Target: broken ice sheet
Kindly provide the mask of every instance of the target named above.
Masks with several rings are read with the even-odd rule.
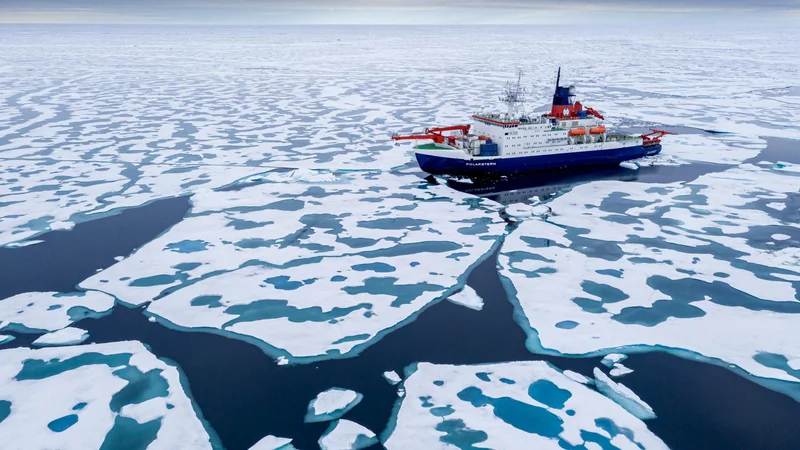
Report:
[[[107,294],[95,291],[87,292],[63,293],[51,292],[32,292],[24,293],[0,300],[0,328],[20,332],[30,332],[53,331],[64,328],[77,321],[87,317],[97,317],[109,312],[114,307],[114,298]]]
[[[433,186],[416,177],[379,173],[353,173],[340,176],[339,183],[264,183],[235,191],[199,193],[192,198],[193,209],[186,219],[127,258],[81,283],[82,287],[108,292],[123,302],[137,305],[153,299],[147,310],[173,327],[216,329],[230,336],[255,341],[275,357],[283,356],[294,362],[342,356],[367,345],[393,328],[413,319],[424,307],[463,286],[465,275],[480,259],[487,256],[506,228],[495,206],[443,186]]]
[[[373,432],[359,424],[345,419],[341,419],[332,423],[319,440],[320,450],[357,450],[369,447],[378,442],[376,435]]]
[[[599,391],[637,417],[643,420],[653,419],[657,417],[652,408],[627,387],[622,384],[613,381],[599,369],[595,368],[593,372],[595,379],[595,384]]]
[[[79,344],[88,339],[89,333],[85,330],[75,327],[70,327],[45,334],[33,341],[32,346],[62,346]]]
[[[800,341],[786,338],[800,328],[800,272],[797,268],[800,252],[791,240],[774,239],[776,234],[798,236],[798,227],[780,212],[765,206],[771,202],[790,202],[789,195],[796,192],[800,177],[747,164],[721,172],[704,175],[693,182],[661,185],[604,181],[578,186],[549,204],[557,214],[547,220],[526,220],[505,240],[499,259],[502,274],[510,283],[505,284],[521,313],[520,322],[533,339],[527,341],[532,351],[575,355],[603,353],[610,349],[623,350],[627,347],[663,347],[674,353],[717,363],[721,361],[735,365],[762,380],[770,378],[791,383],[766,384],[800,399],[800,376],[778,361],[800,358]],[[763,352],[779,355],[779,359],[763,357]]]
[[[319,393],[309,404],[307,413],[305,419],[306,422],[318,422],[339,419],[362,400],[363,395],[351,390],[335,387]]]
[[[534,361],[462,366],[420,363],[407,369],[408,376],[404,383],[407,391],[382,438],[386,449],[424,448],[429,449],[464,447],[509,449],[556,448],[584,447],[666,449],[666,445],[648,429],[644,423],[601,394],[573,380],[545,362]]]
[[[118,342],[114,343],[32,350],[24,348],[0,350],[0,407],[4,404],[10,409],[7,417],[0,416],[0,440],[4,449],[47,449],[117,448],[124,442],[134,441],[153,449],[185,448],[212,449],[211,438],[182,387],[178,369],[156,358],[140,342]]]

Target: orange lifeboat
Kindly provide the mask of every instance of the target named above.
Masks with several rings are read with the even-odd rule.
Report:
[[[569,136],[578,136],[585,135],[586,133],[586,129],[584,128],[577,128],[575,129],[571,129],[568,133]]]
[[[606,132],[606,127],[601,125],[601,126],[594,127],[590,129],[590,134],[602,134]]]

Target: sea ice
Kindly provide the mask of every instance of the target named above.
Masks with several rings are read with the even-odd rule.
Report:
[[[62,294],[54,292],[31,292],[19,294],[0,301],[0,329],[9,329],[17,331],[29,332],[54,331],[64,328],[77,321],[89,316],[96,317],[110,312],[114,305],[114,298],[107,294],[95,291]]]
[[[219,330],[227,335],[256,342],[273,357],[285,356],[291,363],[333,358],[360,350],[390,330],[413,319],[426,306],[463,287],[468,270],[489,254],[506,229],[497,205],[410,176],[368,172],[340,174],[337,183],[293,183],[269,182],[231,191],[197,193],[192,199],[193,207],[188,217],[129,257],[81,283],[82,288],[105,291],[125,303],[137,305],[152,300],[146,311],[160,317],[166,325],[184,329],[199,328]]]
[[[639,167],[636,163],[632,162],[624,161],[619,163],[619,166],[626,169],[633,170],[637,170]]]
[[[633,370],[627,367],[620,363],[615,363],[609,372],[612,377],[620,377],[633,372]]]
[[[376,435],[371,431],[359,424],[345,419],[341,419],[332,423],[319,440],[320,450],[357,450],[372,446],[378,442]]]
[[[0,335],[0,345],[2,345],[10,342],[14,340],[15,338],[14,336],[6,335]]]
[[[0,440],[4,449],[62,449],[117,448],[124,442],[135,442],[150,449],[190,448],[195,449],[211,449],[212,445],[209,434],[182,386],[178,369],[159,360],[140,343],[132,341],[30,350],[26,348],[0,350],[0,402],[10,402],[10,414],[0,421]]]
[[[448,300],[453,303],[459,305],[478,311],[482,310],[483,306],[483,299],[469,286],[465,286],[462,290],[449,296]]]
[[[62,346],[79,344],[89,338],[89,333],[85,330],[79,328],[71,327],[45,334],[34,340],[32,344],[35,346]]]
[[[593,384],[593,379],[587,377],[579,373],[573,371],[567,370],[563,370],[563,374],[572,380],[585,385],[588,384]]]
[[[306,422],[314,422],[329,421],[337,419],[341,417],[345,414],[362,400],[363,395],[348,389],[334,387],[318,394],[316,398],[309,402],[308,409],[305,419]]]
[[[292,450],[295,448],[291,445],[292,439],[284,438],[268,435],[263,438],[253,445],[249,450]]]
[[[595,377],[595,385],[599,391],[617,403],[639,419],[646,420],[657,418],[652,408],[627,387],[612,380],[599,369],[595,368],[593,373]]]
[[[789,240],[774,240],[771,235],[798,233],[789,216],[763,206],[776,200],[790,202],[789,195],[797,191],[798,175],[743,163],[740,167],[703,175],[693,182],[662,184],[609,181],[600,181],[578,186],[548,203],[559,213],[545,220],[525,220],[505,239],[499,258],[504,285],[520,314],[515,318],[529,334],[528,346],[532,351],[552,354],[585,355],[633,347],[664,348],[676,354],[712,362],[732,364],[753,375],[756,382],[772,379],[792,382],[765,384],[800,399],[800,379],[780,364],[758,355],[767,352],[789,360],[800,358],[800,341],[784,338],[800,328],[799,249]]]
[[[601,394],[571,379],[546,362],[532,361],[461,366],[420,363],[407,368],[408,376],[404,383],[409,394],[398,401],[395,416],[381,437],[387,450],[416,448],[433,449],[445,448],[550,449],[581,447],[667,449],[666,445],[648,429],[644,423]]]
[[[402,381],[401,377],[394,371],[387,371],[383,373],[383,376],[390,384],[395,385],[399,383]]]
[[[57,221],[55,222],[51,222],[49,228],[54,231],[57,230],[63,230],[67,231],[72,229],[75,225],[73,222],[67,221]]]
[[[611,367],[617,363],[627,359],[627,355],[619,353],[610,353],[603,357],[601,361],[602,364],[608,367]]]

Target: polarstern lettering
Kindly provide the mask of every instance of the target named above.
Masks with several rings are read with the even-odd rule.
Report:
[[[494,166],[497,164],[494,162],[481,162],[477,163],[471,162],[466,162],[466,165],[469,166]]]

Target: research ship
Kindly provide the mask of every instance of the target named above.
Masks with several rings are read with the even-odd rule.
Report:
[[[420,133],[391,136],[394,141],[409,140],[417,141],[413,151],[421,169],[431,174],[480,175],[506,174],[591,165],[617,164],[621,162],[657,154],[661,151],[661,138],[667,134],[675,134],[661,130],[653,130],[648,134],[634,135],[607,132],[603,115],[591,108],[585,108],[576,98],[576,86],[561,86],[561,69],[559,68],[550,112],[539,116],[530,116],[524,112],[525,90],[522,84],[522,71],[518,73],[517,82],[508,82],[499,100],[509,106],[506,113],[479,112],[472,116],[473,124],[428,128]]]

